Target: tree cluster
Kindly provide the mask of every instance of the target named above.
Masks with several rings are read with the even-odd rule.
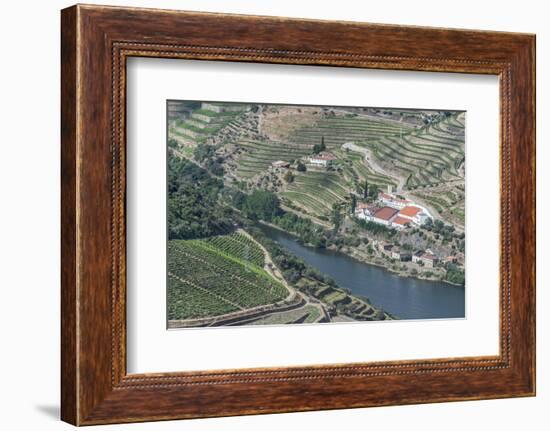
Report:
[[[168,239],[186,239],[210,236],[228,231],[232,227],[231,211],[218,205],[218,199],[223,187],[223,182],[217,178],[213,178],[208,172],[188,160],[169,155],[168,162],[168,194],[167,198],[168,226]]]
[[[201,143],[194,149],[193,158],[202,165],[215,176],[223,176],[224,172],[223,163],[223,158],[216,154],[217,146]]]

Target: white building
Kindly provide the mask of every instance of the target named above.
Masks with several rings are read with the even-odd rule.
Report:
[[[375,211],[379,208],[371,204],[362,203],[358,203],[356,206],[355,211],[355,216],[360,219],[365,219],[363,220],[371,221]]]
[[[412,204],[413,202],[407,199],[404,199],[396,197],[395,195],[381,192],[380,194],[379,192],[379,200],[384,204],[388,206],[399,210],[403,208],[408,205]]]
[[[411,200],[398,197],[392,194],[380,192],[379,197],[379,201],[385,205],[399,210],[399,217],[409,220],[413,223],[420,226],[427,222],[428,218],[433,220],[433,217],[427,209],[423,206],[418,204]]]
[[[411,220],[400,216],[398,210],[389,206],[381,207],[371,204],[360,203],[356,205],[355,211],[355,215],[357,218],[376,223],[400,230],[406,228],[411,222]]]
[[[331,165],[333,161],[337,159],[332,153],[326,152],[321,152],[321,153],[314,155],[313,155],[308,158],[308,162],[309,164],[314,166],[325,167],[325,168]]]
[[[405,219],[409,220],[415,224],[420,226],[424,224],[430,218],[428,214],[420,207],[415,205],[410,205],[403,208],[399,211],[399,216]]]
[[[426,267],[431,268],[432,268],[439,262],[439,258],[428,249],[424,252],[420,251],[416,253],[412,256],[412,259],[413,263],[422,264]]]

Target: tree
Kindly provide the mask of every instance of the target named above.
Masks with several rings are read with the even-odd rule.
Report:
[[[300,160],[297,165],[297,170],[300,172],[304,172],[306,171],[306,167],[305,164],[303,164]]]
[[[227,231],[232,226],[231,211],[227,212],[217,203],[224,186],[222,181],[213,177],[205,170],[185,159],[181,159],[169,155],[168,162],[168,174],[167,183],[168,195],[167,210],[169,239],[185,239],[203,237]]]
[[[313,147],[313,152],[314,154],[318,154],[321,152],[326,150],[326,147],[324,141],[324,135],[323,137],[322,135],[320,144],[315,144]]]
[[[351,213],[353,214],[355,212],[356,206],[357,200],[356,202],[356,197],[353,193],[351,196]]]
[[[369,189],[368,181],[366,178],[365,181],[363,195],[364,199],[367,199],[368,197],[368,187]]]
[[[244,204],[246,201],[246,195],[240,191],[236,191],[232,194],[231,198],[231,202],[234,207],[240,210],[243,208]]]
[[[333,204],[331,214],[331,221],[334,226],[333,227],[333,231],[336,232],[339,228],[341,224],[342,220],[342,215],[340,211],[340,208],[338,204]]]
[[[204,162],[206,159],[211,158],[215,155],[216,148],[214,146],[200,143],[201,144],[198,144],[193,153],[194,159],[200,163]]]
[[[454,264],[450,264],[447,269],[446,276],[446,280],[452,283],[460,285],[464,285],[465,281],[465,276],[464,271],[463,271],[455,265]]]
[[[271,221],[273,217],[277,216],[281,213],[280,204],[277,195],[268,191],[256,190],[246,197],[246,200],[243,206],[244,211],[247,216],[253,219],[260,219],[268,221]]]
[[[421,226],[426,229],[431,231],[432,229],[433,224],[433,220],[431,218],[427,218],[426,222]]]
[[[290,183],[292,183],[294,180],[294,176],[293,174],[289,169],[285,174],[283,178],[284,178],[285,182]]]
[[[375,184],[371,184],[368,191],[368,196],[372,199],[376,198],[378,196],[379,190],[378,186]]]

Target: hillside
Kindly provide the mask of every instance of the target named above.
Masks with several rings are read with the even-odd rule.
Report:
[[[270,193],[258,191],[248,196],[226,186],[203,168],[179,155],[173,149],[169,152],[168,175],[168,209],[167,284],[168,324],[169,328],[207,326],[254,324],[314,323],[331,321],[333,317],[341,316],[351,320],[380,320],[392,317],[363,299],[355,297],[341,288],[333,281],[271,241],[258,229],[256,220],[273,218],[282,214],[279,205]]]
[[[376,320],[398,318],[355,291],[369,281],[339,285],[313,260],[306,265],[307,252],[299,258],[266,235],[259,227],[270,225],[290,234],[306,247],[341,253],[358,261],[382,267],[403,276],[465,286],[465,240],[465,112],[370,108],[295,106],[213,102],[171,102],[168,108],[168,143],[169,325],[173,327]]]
[[[403,196],[413,198],[423,204],[441,219],[462,229],[464,225],[464,140],[465,116],[463,112],[451,113],[427,112],[348,108],[344,109],[234,104],[229,112],[217,112],[203,108],[192,110],[189,118],[170,121],[169,130],[173,145],[185,154],[190,154],[199,145],[208,145],[216,148],[216,156],[223,165],[225,181],[240,183],[240,187],[249,190],[260,188],[276,192],[287,207],[322,222],[327,221],[334,206],[347,203],[351,194],[362,195],[365,183],[383,191],[390,185]],[[314,146],[322,143],[336,158],[330,169],[308,167],[304,172],[297,169],[297,163],[312,155]],[[290,176],[286,170],[274,169],[271,165],[277,161],[290,162]]]

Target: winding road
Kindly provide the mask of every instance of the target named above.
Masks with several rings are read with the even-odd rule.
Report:
[[[345,149],[363,154],[366,163],[375,171],[398,181],[398,186],[397,191],[405,197],[414,201],[428,209],[431,215],[442,220],[443,218],[440,213],[435,208],[420,197],[416,195],[407,193],[405,189],[406,179],[397,176],[385,170],[376,162],[369,149],[360,146],[352,142],[347,142],[342,145],[342,148]],[[461,179],[456,181],[462,181]]]
[[[397,190],[402,191],[406,183],[406,179],[395,175],[395,174],[387,171],[378,164],[372,154],[370,149],[360,146],[352,142],[347,142],[342,145],[343,149],[363,154],[364,156],[365,163],[369,165],[372,169],[374,171],[382,175],[395,179],[398,183]]]

